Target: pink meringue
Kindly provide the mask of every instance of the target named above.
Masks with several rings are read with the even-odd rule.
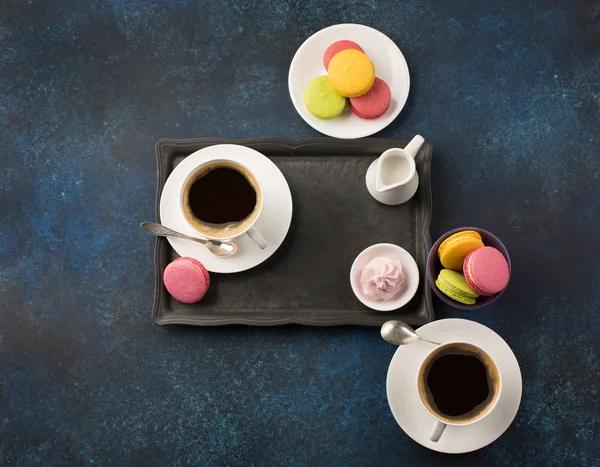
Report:
[[[405,275],[401,264],[399,261],[386,257],[381,256],[373,259],[366,265],[361,274],[360,282],[365,296],[373,300],[390,300],[400,292],[405,284]]]

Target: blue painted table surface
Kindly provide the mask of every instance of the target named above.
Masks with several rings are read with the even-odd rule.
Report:
[[[600,2],[596,0],[460,1],[188,1],[3,0],[0,5],[0,465],[324,465],[493,465],[600,466],[600,286],[599,249],[600,225]],[[419,132],[435,145],[433,167],[434,217],[431,231],[433,239],[457,225],[479,225],[503,239],[513,259],[512,281],[503,299],[486,309],[468,313],[435,302],[436,316],[470,318],[491,327],[508,341],[520,362],[524,382],[522,405],[512,426],[498,441],[483,450],[457,457],[431,452],[410,440],[393,420],[385,395],[386,370],[395,349],[381,340],[376,328],[160,328],[150,320],[153,291],[153,238],[139,229],[139,221],[155,219],[155,142],[162,137],[272,137],[294,139],[320,136],[297,115],[288,96],[287,73],[294,52],[307,37],[325,26],[347,22],[363,23],[383,31],[399,45],[409,64],[412,82],[409,100],[401,114],[379,137],[410,137]]]

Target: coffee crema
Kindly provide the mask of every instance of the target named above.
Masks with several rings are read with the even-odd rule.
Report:
[[[444,345],[437,350],[431,353],[422,365],[418,381],[418,388],[421,399],[428,410],[443,421],[456,424],[464,424],[469,423],[479,418],[489,411],[495,402],[499,393],[500,381],[498,369],[491,359],[484,351],[473,345],[462,343]]]
[[[182,193],[182,208],[186,219],[197,231],[206,236],[216,238],[231,238],[247,230],[254,222],[259,213],[262,202],[262,195],[258,183],[253,175],[241,165],[230,161],[214,161],[201,167],[191,174],[184,186]]]

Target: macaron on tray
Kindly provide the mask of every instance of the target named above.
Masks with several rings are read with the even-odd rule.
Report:
[[[316,77],[307,84],[304,93],[304,105],[311,114],[320,119],[330,119],[338,117],[342,114],[347,105],[353,114],[362,119],[370,120],[378,118],[385,114],[391,103],[391,92],[387,83],[376,76],[375,66],[359,44],[350,40],[341,40],[333,43],[327,48],[322,58],[327,75]]]

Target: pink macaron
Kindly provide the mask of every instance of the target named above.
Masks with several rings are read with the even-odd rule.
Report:
[[[200,262],[193,258],[189,257],[180,257],[169,264],[165,269],[163,276],[164,284],[168,292],[177,300],[181,302],[190,304],[195,303],[202,299],[208,290],[210,283],[210,279],[208,271]]]
[[[372,87],[367,93],[359,97],[349,99],[349,106],[351,111],[357,116],[363,119],[375,119],[383,115],[389,108],[391,100],[391,92],[389,87],[386,82],[381,79],[376,77]]]
[[[506,259],[501,252],[492,247],[486,246],[470,252],[465,258],[463,266],[463,271],[465,278],[472,289],[479,294],[483,296],[491,296],[503,290],[509,282],[510,274],[508,263]]]
[[[342,40],[334,43],[329,46],[325,52],[323,59],[323,65],[327,71],[329,63],[334,56],[335,55],[340,52],[347,49],[354,49],[364,53],[364,50],[356,43],[352,41],[348,40]]]

